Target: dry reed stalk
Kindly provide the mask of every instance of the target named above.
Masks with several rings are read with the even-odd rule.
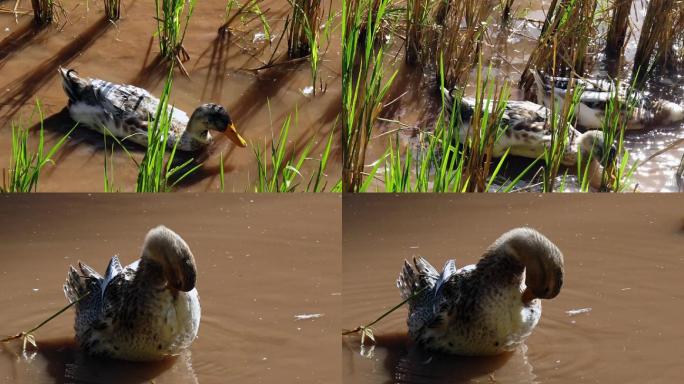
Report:
[[[405,60],[407,64],[414,65],[419,62],[423,54],[422,48],[426,25],[428,20],[432,0],[407,0],[406,7],[406,31]]]
[[[592,63],[589,50],[592,43],[592,37],[596,35],[596,26],[594,22],[594,17],[598,0],[561,0],[555,8],[550,8],[547,17],[540,39],[531,54],[520,80],[519,85],[527,95],[531,95],[530,89],[534,82],[530,69],[536,69],[545,73],[563,76],[582,76],[589,70]],[[557,2],[553,0],[552,6]]]
[[[443,27],[438,37],[438,50],[443,55],[444,63],[444,85],[449,89],[456,87],[461,89],[465,84],[470,70],[479,56],[481,46],[480,45],[486,31],[486,21],[490,11],[489,2],[477,0],[465,0],[449,3],[440,3],[441,7],[438,7],[436,20],[439,22],[443,15]],[[439,66],[439,58],[437,58],[435,66]]]
[[[644,19],[639,40],[635,54],[633,72],[642,78],[654,69],[663,68],[673,63],[677,56],[674,47],[677,41],[681,41],[684,36],[682,29],[684,25],[684,2],[677,0],[651,0],[648,6],[647,13]]]
[[[613,7],[610,26],[608,31],[606,45],[606,52],[609,57],[615,58],[620,57],[625,47],[627,30],[629,23],[630,10],[632,5],[632,0],[615,0]]]

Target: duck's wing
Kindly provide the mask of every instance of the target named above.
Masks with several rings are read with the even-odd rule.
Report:
[[[130,85],[113,83],[98,79],[91,79],[91,84],[98,104],[111,114],[114,119],[121,122],[125,126],[133,133],[136,129],[140,131],[147,131],[148,123],[152,122],[160,101],[144,89]]]

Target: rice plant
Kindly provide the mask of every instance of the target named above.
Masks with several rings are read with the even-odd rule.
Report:
[[[384,48],[382,44],[376,47],[375,43],[380,33],[384,15],[391,0],[351,0],[342,2],[342,127],[343,162],[342,177],[343,189],[348,192],[358,192],[364,183],[364,172],[366,151],[376,119],[382,110],[382,103],[397,72],[395,71],[388,79],[384,80],[385,73],[384,64]],[[364,31],[362,41],[362,28]]]
[[[173,107],[169,108],[169,98],[172,86],[172,66],[160,97],[160,102],[155,114],[153,121],[149,123],[148,136],[148,143],[144,157],[138,165],[138,173],[136,185],[136,192],[168,192],[178,183],[198,169],[202,164],[193,165],[193,158],[176,165],[176,142],[165,163],[165,157],[172,117]]]
[[[104,0],[105,15],[107,15],[108,19],[114,21],[119,19],[120,17],[121,3],[120,5],[121,0]]]
[[[322,17],[321,0],[288,0],[292,8],[292,12],[288,26],[287,38],[288,44],[288,56],[290,59],[304,57],[312,53],[317,40],[316,38],[320,25]]]
[[[535,69],[548,74],[563,76],[569,76],[573,74],[581,76],[587,72],[591,65],[590,49],[592,42],[592,37],[596,35],[596,24],[594,20],[598,0],[553,0],[547,14],[547,18],[536,46],[531,53],[518,85],[528,94],[534,81],[531,71]]]
[[[549,110],[551,114],[550,121],[551,140],[543,155],[545,165],[543,176],[543,190],[546,192],[553,192],[555,188],[558,174],[560,168],[566,155],[567,147],[572,144],[570,132],[572,128],[571,122],[575,121],[575,116],[583,89],[581,86],[576,86],[574,80],[571,79],[561,107],[556,104],[556,98],[552,96]],[[593,157],[589,156],[590,158],[578,161],[578,170],[580,170],[585,161],[589,163]],[[578,150],[578,156],[581,160],[581,151]],[[561,189],[564,189],[564,181],[561,185]],[[587,176],[591,172],[585,172]]]
[[[412,65],[419,63],[423,55],[423,48],[426,26],[429,22],[433,0],[407,0],[406,5],[406,32],[405,59],[406,63]]]
[[[55,0],[31,0],[31,2],[34,14],[34,22],[39,25],[45,25],[49,24],[53,21],[54,15]]]
[[[437,38],[439,51],[444,60],[444,82],[446,87],[450,89],[454,87],[462,88],[465,84],[470,70],[476,62],[481,51],[481,43],[486,31],[486,21],[491,10],[488,2],[477,0],[465,0],[455,2],[439,3],[445,9],[436,11],[444,14],[442,33]],[[441,58],[437,57],[435,63],[437,67]]]
[[[646,76],[651,73],[653,69],[665,67],[673,62],[676,57],[675,47],[684,37],[684,5],[681,1],[669,0],[651,0],[648,5],[648,9],[641,28],[641,33],[634,59],[633,70],[638,73],[633,77],[638,78],[642,75]]]
[[[257,178],[255,186],[255,192],[295,192],[305,180],[301,170],[311,151],[315,138],[310,141],[297,156],[293,153],[288,157],[287,152],[287,145],[292,118],[288,116],[283,123],[277,138],[273,138],[269,154],[267,157],[265,148],[257,144],[253,148],[257,163]],[[317,170],[309,179],[306,188],[306,192],[323,192],[327,185],[324,178],[332,146],[334,132],[331,132],[321,157]]]
[[[632,0],[616,0],[613,6],[611,20],[606,40],[606,53],[611,57],[616,58],[621,55],[625,47],[627,31],[629,24],[629,17],[632,4]]]
[[[183,42],[186,31],[195,6],[196,0],[155,0],[155,6],[157,26],[156,34],[159,41],[160,55],[164,58],[171,61],[178,66],[187,76],[187,72],[183,66],[183,62],[189,60],[189,55],[183,46]]]
[[[0,192],[36,192],[41,172],[44,166],[50,163],[54,163],[53,156],[64,144],[69,136],[75,128],[75,126],[63,136],[49,149],[45,149],[44,118],[40,104],[37,100],[36,109],[40,122],[40,129],[38,133],[38,141],[36,150],[34,151],[29,148],[30,129],[13,122],[11,123],[12,137],[12,144],[10,161],[8,175],[3,170],[3,185]]]

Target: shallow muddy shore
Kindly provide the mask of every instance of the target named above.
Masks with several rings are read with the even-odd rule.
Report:
[[[272,196],[245,194],[227,200],[224,195],[183,195],[170,196],[46,195],[0,197],[0,275],[1,335],[11,335],[34,326],[67,304],[62,288],[69,265],[82,261],[103,273],[111,256],[117,254],[125,265],[139,257],[144,236],[151,227],[163,224],[174,230],[186,240],[195,255],[198,270],[197,285],[202,311],[199,335],[191,347],[179,356],[159,363],[129,363],[88,357],[74,345],[74,311],[70,309],[36,332],[38,349],[22,354],[19,342],[0,345],[0,381],[9,383],[68,382],[128,383],[141,382],[170,383],[222,383],[226,382],[257,383],[339,383],[340,373],[338,340],[341,282],[340,273],[340,197],[335,195],[297,196]]]
[[[218,28],[223,24],[226,2],[221,0],[198,1],[186,34],[184,45],[191,59],[184,64],[189,73],[189,79],[176,70],[170,103],[190,114],[200,103],[213,102],[226,106],[239,131],[250,144],[270,147],[273,136],[277,137],[287,116],[294,118],[288,141],[288,152],[300,153],[310,141],[314,142],[310,158],[319,159],[340,109],[338,30],[333,30],[330,42],[323,40],[319,77],[326,90],[313,96],[303,92],[311,83],[311,69],[307,60],[258,71],[272,56],[280,62],[286,60],[286,38],[275,53],[276,44],[281,35],[290,6],[284,1],[266,1],[260,3],[272,30],[273,43],[269,44],[261,39],[262,27],[258,20],[246,19],[250,23],[242,24],[239,17],[232,23],[230,37],[220,38]],[[144,87],[157,97],[163,88],[168,67],[157,59],[159,48],[157,39],[153,37],[156,28],[154,2],[142,1],[122,2],[122,18],[114,24],[104,19],[103,2],[64,0],[57,24],[41,29],[33,27],[32,14],[16,16],[0,12],[0,93],[0,166],[8,167],[11,142],[11,121],[23,121],[26,127],[38,122],[37,116],[32,116],[36,98],[42,103],[49,147],[74,125],[64,110],[67,99],[61,87],[57,70],[59,66],[77,69],[80,75]],[[55,159],[57,166],[47,166],[41,177],[39,191],[92,192],[103,191],[104,159],[112,155],[104,147],[103,136],[79,127]],[[201,157],[205,164],[178,189],[186,191],[219,191],[219,158],[225,157],[225,191],[252,191],[257,172],[256,161],[252,148],[237,148],[221,136]],[[117,147],[111,163],[115,190],[134,191],[137,168],[126,152]],[[331,162],[327,173],[331,186],[340,178],[338,159]],[[302,174],[307,177],[319,165],[315,159],[305,162]],[[145,150],[132,144],[129,149],[138,162]],[[338,158],[339,146],[336,140],[331,158]],[[21,10],[30,10],[30,2],[23,1]],[[324,16],[328,15],[329,2],[323,2]],[[339,9],[342,3],[334,1],[331,9]]]
[[[684,375],[677,352],[678,342],[684,335],[678,324],[684,297],[681,292],[684,257],[681,251],[684,238],[684,201],[680,195],[648,195],[628,196],[510,195],[503,199],[496,196],[395,195],[345,196],[343,204],[343,326],[348,329],[368,323],[401,301],[395,282],[404,261],[422,255],[439,270],[447,259],[455,259],[458,268],[477,262],[487,246],[507,230],[520,226],[531,226],[550,238],[563,252],[565,260],[564,284],[559,296],[542,302],[543,312],[538,326],[522,348],[512,353],[493,358],[462,358],[425,352],[414,346],[407,338],[405,306],[374,326],[377,343],[371,352],[370,343],[362,350],[357,336],[347,336],[342,341],[344,383],[388,383],[504,382],[508,383],[553,382],[675,382]]]

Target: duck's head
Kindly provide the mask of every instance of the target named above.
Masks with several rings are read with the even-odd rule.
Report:
[[[197,274],[194,257],[187,243],[177,233],[162,225],[150,230],[146,237],[143,248],[142,259],[149,262],[153,262],[160,266],[163,272],[167,285],[179,291],[187,292],[192,290],[195,286]]]
[[[188,123],[188,130],[190,134],[195,135],[197,139],[202,140],[202,137],[206,137],[207,131],[217,131],[224,134],[236,145],[240,147],[246,147],[246,142],[239,134],[226,109],[220,105],[210,103],[201,105],[195,109]]]
[[[534,229],[523,227],[514,229],[502,235],[492,246],[495,250],[503,252],[519,261],[525,268],[525,283],[527,287],[522,296],[523,302],[527,304],[534,299],[551,299],[556,297],[559,293],[563,283],[564,265],[562,252],[549,239]]]
[[[589,161],[589,168],[587,169],[591,187],[598,189],[611,187],[617,177],[616,169],[619,164],[616,162],[617,158],[617,148],[614,143],[607,145],[603,131],[594,130],[585,132],[578,137],[577,149],[584,161]],[[608,172],[608,178],[607,185],[603,184],[603,169]]]
[[[598,161],[601,165],[605,167],[614,162],[617,154],[617,147],[613,144],[607,147],[605,140],[605,136],[602,131],[596,130],[591,130],[580,135],[578,146],[578,150],[582,152],[582,157],[586,159],[592,157]]]

